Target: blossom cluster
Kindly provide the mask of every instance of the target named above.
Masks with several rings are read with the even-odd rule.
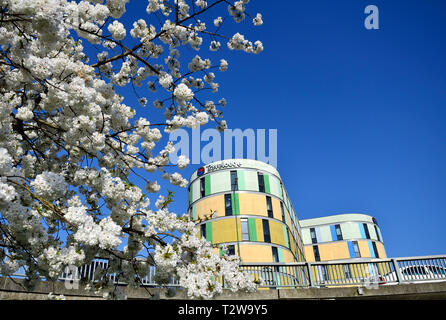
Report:
[[[124,281],[134,286],[147,271],[149,265],[155,265],[160,283],[168,276],[176,276],[191,296],[212,297],[223,289],[217,279],[223,276],[233,289],[253,289],[252,277],[239,271],[237,258],[214,254],[211,244],[197,237],[194,223],[187,217],[169,211],[170,195],[165,195],[157,179],[157,174],[174,186],[187,187],[187,180],[169,164],[169,154],[175,151],[172,144],[163,139],[164,135],[183,127],[194,128],[214,122],[220,131],[228,127],[218,107],[227,105],[224,98],[211,99],[220,91],[216,73],[228,70],[228,60],[213,61],[204,57],[201,50],[221,51],[226,48],[257,54],[263,50],[263,43],[248,41],[242,34],[218,35],[219,29],[227,20],[225,14],[237,23],[249,16],[253,26],[263,24],[261,13],[251,17],[246,10],[248,0],[237,1],[226,7],[228,2],[217,0],[211,4],[203,0],[147,0],[143,14],[128,25],[122,17],[130,6],[129,0],[83,1],[55,0],[0,0],[0,168],[0,274],[9,275],[24,267],[31,285],[36,284],[42,275],[53,280],[68,266],[88,264],[96,255],[109,259],[109,268],[104,273],[118,272]],[[136,106],[117,92],[128,86],[138,95]],[[109,291],[105,282],[99,285],[107,297],[124,298],[124,294]],[[183,170],[190,163],[186,156],[181,156],[176,167]],[[220,4],[223,8],[216,17],[207,10]],[[183,49],[196,52],[191,59],[182,54]],[[139,108],[143,108],[151,114],[150,118],[140,116]],[[150,202],[152,194],[159,194],[155,201]],[[146,260],[141,263],[139,256],[144,256]]]

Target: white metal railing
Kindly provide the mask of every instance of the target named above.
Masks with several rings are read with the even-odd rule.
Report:
[[[79,281],[83,280],[96,282],[99,281],[104,280],[105,277],[114,284],[121,285],[126,285],[126,283],[120,280],[120,275],[115,273],[104,275],[106,276],[102,275],[108,266],[108,261],[105,259],[95,259],[88,265],[84,265],[78,268],[71,268],[67,267],[58,280],[63,281]],[[150,265],[147,275],[141,278],[135,279],[136,283],[142,286],[159,286],[155,280],[155,267]],[[178,281],[172,277],[168,284],[170,286],[179,286]]]
[[[240,269],[248,271],[257,279],[261,281],[261,287],[278,288],[317,287],[348,286],[372,286],[387,285],[403,283],[412,283],[446,281],[446,255],[439,256],[431,256],[385,259],[354,259],[346,261],[322,262],[300,263],[291,263],[281,264],[275,263],[263,264],[259,263],[253,264],[243,264]]]
[[[384,259],[354,259],[343,261],[321,262],[283,263],[249,263],[240,265],[240,269],[249,272],[260,283],[259,287],[275,289],[321,287],[344,286],[374,286],[407,283],[446,281],[446,255],[432,256],[413,257]],[[108,267],[108,260],[96,258],[89,265],[85,265],[78,268],[71,268],[67,267],[58,280],[68,282],[85,280],[95,282],[107,279],[118,285],[127,285],[119,279],[119,274],[108,274],[104,277],[104,272]],[[151,266],[146,277],[135,280],[142,286],[159,286],[155,280],[155,267]],[[178,280],[172,278],[168,286],[179,286]],[[25,273],[23,271],[13,274],[17,277],[25,277]]]

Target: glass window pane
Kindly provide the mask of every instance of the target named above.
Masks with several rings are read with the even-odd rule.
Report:
[[[247,241],[249,241],[249,235],[248,220],[246,219],[241,219],[241,224],[242,240]]]
[[[204,197],[205,195],[205,178],[201,178],[200,181],[200,189],[201,197]]]
[[[232,215],[232,205],[231,196],[230,194],[226,194],[225,197],[225,216]]]
[[[259,191],[261,192],[265,192],[264,179],[263,174],[259,173],[258,172],[258,177]]]
[[[235,191],[238,190],[238,186],[237,171],[232,171],[230,172],[231,176],[231,190]]]

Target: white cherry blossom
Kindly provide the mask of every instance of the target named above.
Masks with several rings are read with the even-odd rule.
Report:
[[[169,205],[174,199],[173,194],[158,183],[161,178],[175,187],[186,188],[188,182],[176,169],[184,169],[190,161],[181,155],[175,168],[169,162],[169,154],[175,151],[172,143],[166,142],[166,134],[183,127],[194,128],[211,124],[223,131],[227,127],[226,120],[221,120],[219,107],[226,106],[226,99],[219,96],[214,99],[208,95],[219,95],[218,73],[229,69],[226,59],[215,61],[202,55],[212,50],[232,49],[256,54],[264,50],[261,41],[249,41],[240,31],[233,35],[217,34],[223,22],[241,22],[248,15],[248,0],[236,1],[228,6],[227,1],[181,0],[148,0],[145,12],[128,12],[132,7],[130,0],[82,1],[56,0],[0,0],[1,19],[0,34],[0,242],[7,250],[0,249],[0,275],[11,275],[23,266],[31,287],[37,284],[41,276],[54,281],[67,266],[79,266],[90,263],[96,255],[109,260],[109,267],[103,274],[119,273],[122,281],[138,287],[137,279],[146,275],[151,265],[156,267],[159,284],[173,275],[193,298],[211,298],[222,291],[222,284],[215,279],[223,277],[232,290],[252,290],[256,288],[250,276],[237,270],[240,262],[237,257],[214,254],[215,248],[204,239],[199,239],[194,222],[187,216],[170,212]],[[125,298],[124,294],[103,283],[99,286],[106,298]],[[262,16],[258,13],[253,20],[255,26],[262,24]],[[137,99],[121,95],[133,92]],[[197,53],[189,58],[191,49]]]

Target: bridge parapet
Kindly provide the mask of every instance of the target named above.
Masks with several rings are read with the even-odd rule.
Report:
[[[263,295],[271,299],[327,299],[331,296],[338,298],[344,297],[402,295],[416,293],[411,289],[418,287],[426,289],[428,294],[436,292],[446,298],[446,255],[411,257],[387,259],[351,259],[344,261],[327,262],[295,263],[242,264],[240,268],[251,273],[260,283],[258,292],[248,295],[249,299],[260,299]],[[102,298],[97,295],[88,294],[83,290],[79,291],[78,286],[82,281],[95,282],[100,281],[101,270],[107,269],[108,262],[100,258],[93,260],[91,264],[77,268],[67,268],[57,281],[53,282],[43,280],[36,290],[29,291],[23,286],[25,273],[17,273],[11,278],[0,278],[5,285],[0,297],[4,299],[5,293],[10,292],[10,296],[23,294],[34,297],[57,291],[69,296],[95,299]],[[112,282],[130,292],[134,299],[148,298],[146,287],[150,287],[159,292],[165,292],[155,282],[155,270],[152,266],[147,276],[139,280],[140,288],[131,289],[114,275],[107,275]],[[178,281],[173,278],[167,286],[177,288],[177,300],[185,293],[179,286]],[[222,297],[228,296],[240,299],[244,298],[236,293],[225,293]],[[370,294],[363,294],[370,291]]]

